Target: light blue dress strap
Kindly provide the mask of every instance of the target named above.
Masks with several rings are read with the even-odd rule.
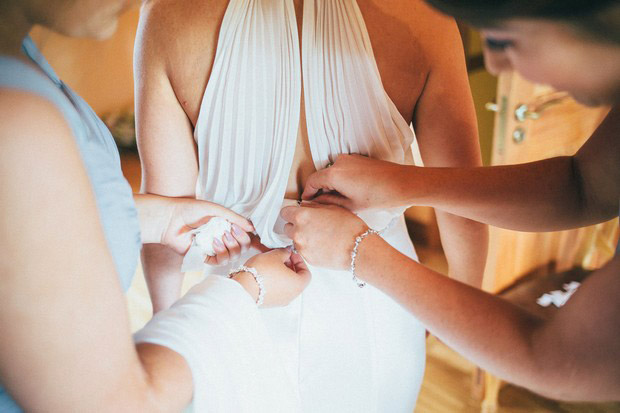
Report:
[[[71,128],[77,143],[93,188],[104,233],[122,285],[125,290],[129,287],[137,265],[141,243],[138,220],[131,189],[121,171],[119,154],[115,143],[108,129],[86,102],[61,81],[29,37],[23,40],[22,48],[24,53],[37,67],[32,67],[16,59],[2,58],[0,84],[5,87],[13,87],[37,94],[51,101],[61,111]]]

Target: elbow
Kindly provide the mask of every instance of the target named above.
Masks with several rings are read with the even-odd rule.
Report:
[[[162,403],[157,397],[155,389],[146,382],[141,382],[126,387],[122,389],[119,388],[115,393],[106,395],[99,406],[105,406],[105,411],[110,411],[122,413],[145,412],[151,412],[156,413],[165,411],[166,403]]]
[[[594,177],[595,174],[583,166],[579,154],[570,157],[570,172],[573,191],[575,199],[574,206],[574,216],[578,218],[581,226],[585,226],[602,222],[616,217],[618,213],[618,208],[616,191],[609,187],[605,187],[605,183],[598,178]],[[594,186],[589,182],[599,182],[599,186]]]
[[[573,156],[569,158],[570,166],[570,174],[572,183],[575,190],[574,192],[575,196],[575,208],[577,215],[587,216],[589,208],[590,202],[588,202],[588,195],[586,191],[585,182],[582,169],[579,160],[578,156]]]
[[[607,402],[620,400],[620,365],[611,357],[605,361],[593,363],[584,360],[584,356],[582,352],[562,346],[560,339],[544,349],[532,347],[532,362],[522,380],[521,385],[529,390],[549,399],[570,402]]]

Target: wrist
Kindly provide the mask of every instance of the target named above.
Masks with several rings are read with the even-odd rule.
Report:
[[[374,276],[380,275],[373,272],[374,261],[385,255],[385,247],[390,247],[379,234],[372,233],[367,236],[358,244],[355,266],[355,275],[360,281],[372,283],[374,284]]]
[[[232,275],[230,278],[240,284],[246,291],[251,297],[254,302],[258,301],[259,291],[259,286],[251,273],[245,271],[241,271]]]
[[[175,206],[171,199],[167,197],[149,194],[134,194],[134,199],[138,213],[140,225],[142,244],[157,243],[162,244],[165,233],[170,223]]]
[[[357,257],[360,251],[359,248],[362,242],[367,238],[374,235],[379,235],[379,232],[366,226],[365,230],[355,237],[353,246],[350,257],[351,258],[349,270],[351,274],[353,282],[360,288],[365,287],[366,283],[358,278],[356,273]]]
[[[414,205],[421,206],[427,206],[428,186],[429,182],[426,176],[428,171],[428,168],[410,165],[399,165],[399,169],[394,180],[394,181],[398,183],[397,193],[395,198],[399,200],[399,206],[410,206]]]

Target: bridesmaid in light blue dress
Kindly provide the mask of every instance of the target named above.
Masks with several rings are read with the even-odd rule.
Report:
[[[114,32],[119,14],[132,4],[126,0],[78,1],[10,0],[0,4],[0,246],[0,332],[0,412],[41,411],[179,411],[191,401],[195,379],[185,351],[152,344],[133,344],[123,291],[129,288],[143,243],[161,243],[182,254],[191,242],[190,229],[217,215],[251,231],[252,223],[209,202],[133,194],[121,171],[119,154],[109,130],[83,100],[61,81],[27,35],[34,23],[64,34],[74,36],[106,37]],[[207,351],[209,342],[196,325],[226,344],[226,332],[220,320],[230,320],[249,332],[261,334],[251,322],[256,316],[256,281],[243,271],[231,279],[221,278],[191,291],[174,305],[176,313],[162,314],[141,331],[154,332],[162,322],[173,323],[180,331],[175,338],[193,344],[192,352]],[[296,255],[280,250],[264,254],[252,264],[275,292],[265,295],[265,306],[290,302],[307,283],[309,274]],[[228,297],[224,300],[213,300],[214,295]]]

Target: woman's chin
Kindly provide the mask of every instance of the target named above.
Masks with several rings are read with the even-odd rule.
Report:
[[[50,29],[68,37],[77,38],[84,38],[98,40],[105,40],[113,36],[118,27],[118,19],[116,18],[103,23],[89,25],[67,30],[60,30],[56,28],[50,28]]]
[[[102,27],[93,30],[84,37],[92,38],[96,40],[106,40],[114,35],[118,27],[118,19],[114,19],[114,21]]]
[[[596,95],[580,93],[569,93],[572,98],[579,103],[585,106],[592,107],[596,107],[610,105],[614,105],[619,103],[619,96],[603,95]]]

